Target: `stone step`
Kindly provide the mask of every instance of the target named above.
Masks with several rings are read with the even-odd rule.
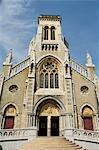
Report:
[[[81,148],[80,146],[75,144],[68,140],[67,140],[62,137],[39,137],[35,139],[30,142],[29,142],[25,144],[19,149],[17,150],[82,150],[82,146]]]

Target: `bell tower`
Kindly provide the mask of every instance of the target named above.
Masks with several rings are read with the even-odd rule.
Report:
[[[47,41],[45,42],[51,41],[49,42],[58,41],[60,38],[61,40],[62,35],[61,34],[61,17],[59,16],[52,16],[42,15],[38,17],[38,35],[42,35],[41,36],[42,41]]]
[[[58,57],[62,55],[59,54],[60,53],[64,55],[60,58],[65,62],[68,62],[69,60],[69,45],[68,43],[63,36],[61,30],[61,17],[58,15],[40,15],[38,18],[38,25],[36,37],[31,40],[29,47],[29,56],[32,57],[32,56],[36,55],[36,59],[37,58],[37,54],[38,50],[40,55],[39,57],[45,54],[45,55],[47,54],[51,54],[56,56],[58,55]],[[35,54],[34,53],[33,51],[35,51]]]

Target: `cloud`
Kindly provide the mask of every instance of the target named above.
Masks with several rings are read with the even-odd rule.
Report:
[[[0,6],[0,54],[3,58],[4,53],[2,52],[5,51],[7,55],[7,53],[10,48],[14,49],[14,55],[15,61],[17,61],[22,58],[20,56],[25,57],[27,53],[26,47],[28,50],[29,39],[30,41],[33,35],[33,28],[36,26],[35,21],[34,19],[33,21],[34,12],[35,14],[35,10],[32,6],[32,9],[30,8],[29,7],[32,1],[33,0],[27,0],[29,1],[23,0],[3,0]],[[1,60],[1,56],[0,58]]]

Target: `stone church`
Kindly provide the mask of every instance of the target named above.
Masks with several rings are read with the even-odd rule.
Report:
[[[34,126],[38,127],[37,128],[37,132],[38,136],[61,136],[64,129],[71,129],[75,128],[77,129],[94,130],[99,130],[99,81],[96,75],[96,70],[95,66],[92,61],[91,55],[87,51],[86,60],[86,64],[84,65],[79,64],[71,58],[70,54],[69,45],[63,36],[61,30],[61,16],[42,15],[38,17],[38,24],[37,33],[35,37],[31,40],[29,46],[28,55],[26,59],[22,61],[15,65],[13,65],[12,60],[12,50],[10,50],[3,65],[3,69],[0,75],[0,129],[7,129],[26,128]]]

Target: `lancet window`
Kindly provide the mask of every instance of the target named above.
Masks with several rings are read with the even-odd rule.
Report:
[[[55,40],[55,27],[53,25],[51,28],[51,40]]]
[[[43,30],[43,36],[44,38],[42,39],[46,40],[50,39],[51,40],[55,40],[55,27],[53,26],[52,25],[50,29],[48,26],[45,26]],[[50,32],[50,36],[49,34]]]
[[[49,28],[50,27],[46,26],[44,28],[44,40],[48,40],[48,32]]]

